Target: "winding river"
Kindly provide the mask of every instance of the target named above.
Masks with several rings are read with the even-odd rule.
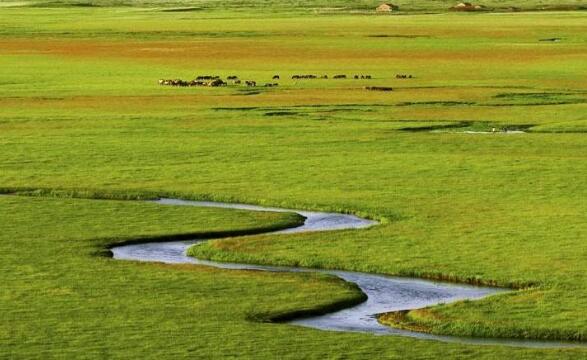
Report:
[[[323,315],[297,319],[288,323],[323,330],[372,333],[378,335],[394,335],[449,342],[485,345],[502,345],[539,348],[586,347],[583,343],[505,339],[467,338],[435,335],[397,329],[382,325],[376,320],[376,315],[385,312],[416,309],[443,303],[449,303],[466,299],[478,299],[508,290],[503,289],[453,284],[418,279],[394,277],[366,273],[332,270],[267,266],[206,261],[187,256],[186,252],[189,247],[204,240],[155,242],[120,246],[111,248],[114,259],[167,263],[172,264],[190,264],[203,265],[226,269],[235,269],[260,270],[276,272],[319,272],[333,275],[356,284],[369,297],[364,303]],[[164,205],[209,207],[239,209],[254,211],[295,212],[305,217],[304,225],[293,228],[271,232],[271,234],[280,234],[365,228],[376,225],[377,222],[345,214],[304,211],[239,204],[168,199],[160,199],[155,202]]]

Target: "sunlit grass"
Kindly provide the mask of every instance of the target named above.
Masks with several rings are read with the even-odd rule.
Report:
[[[390,16],[266,16],[225,12],[160,12],[129,8],[77,9],[3,9],[0,15],[0,187],[5,191],[43,189],[37,195],[131,198],[149,198],[160,195],[348,212],[378,219],[383,224],[371,230],[227,239],[195,248],[197,255],[220,259],[346,269],[518,287],[533,287],[523,292],[433,309],[412,318],[432,331],[455,334],[585,340],[585,307],[587,165],[585,62],[586,21],[584,13]],[[347,352],[349,357],[438,357],[439,352],[469,358],[538,357],[582,357],[579,351],[533,351],[462,346],[351,334],[332,334],[280,325],[250,323],[250,316],[329,304],[357,293],[319,277],[302,287],[304,280],[291,277],[120,263],[96,256],[111,241],[143,236],[249,227],[278,222],[274,217],[255,219],[248,215],[190,209],[160,210],[154,205],[72,200],[2,199],[3,281],[0,305],[5,325],[0,325],[1,355],[24,357],[45,353],[90,356],[164,354],[171,356],[326,357]],[[281,74],[278,88],[173,88],[156,85],[159,78],[192,78],[197,74],[234,75],[264,83]],[[372,74],[373,80],[291,80],[292,74],[342,74]],[[525,129],[527,134],[464,134],[494,129]],[[82,287],[75,301],[54,296]],[[364,86],[392,86],[393,92],[365,91]],[[556,35],[565,39],[557,44],[538,41]],[[414,74],[411,80],[395,79],[397,73]],[[112,299],[132,282],[118,303]],[[161,327],[174,336],[160,338]],[[246,299],[234,309],[234,299]]]

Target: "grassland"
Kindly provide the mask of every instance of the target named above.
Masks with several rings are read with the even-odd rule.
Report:
[[[440,352],[471,358],[479,354],[504,356],[511,352],[522,357],[571,358],[581,354],[573,351],[555,351],[549,352],[470,347],[350,334],[327,333],[284,325],[263,323],[256,320],[303,309],[317,309],[361,297],[356,289],[334,278],[310,274],[273,274],[251,271],[225,271],[199,266],[172,266],[115,261],[103,255],[105,247],[139,238],[146,240],[174,234],[194,234],[207,235],[212,232],[260,230],[297,223],[296,216],[211,209],[179,208],[131,202],[116,201],[0,196],[1,217],[0,250],[2,254],[0,300],[2,319],[0,330],[0,355],[4,358],[126,358],[133,357],[156,358],[194,357],[203,358],[321,358],[343,356],[364,357],[374,353],[390,358],[422,358]],[[417,346],[412,356],[405,357],[401,348]]]
[[[373,14],[375,9],[381,2],[369,0],[299,0],[285,4],[274,0],[252,0],[230,1],[208,0],[48,0],[0,0],[0,7],[82,8],[123,7],[155,8],[174,13],[204,13],[212,11],[224,11],[223,16],[228,14],[225,12],[237,13],[241,16],[248,15],[252,12],[270,14],[317,14],[321,15],[344,14]],[[564,0],[560,1],[548,0],[485,0],[474,3],[485,6],[482,12],[505,12],[559,10],[587,10],[587,3],[583,0]],[[433,13],[446,12],[460,2],[452,0],[425,0],[416,2],[405,0],[400,0],[392,2],[401,9],[393,14]],[[388,17],[391,14],[380,14]]]
[[[217,11],[172,12],[137,8],[5,8],[0,11],[0,186],[6,191],[54,188],[89,197],[146,197],[156,194],[356,213],[381,220],[383,225],[364,231],[225,239],[192,249],[195,254],[215,259],[347,269],[525,288],[521,292],[407,314],[410,321],[437,333],[483,336],[586,340],[586,257],[587,90],[585,86],[587,25],[585,13],[447,14],[403,16],[265,14]],[[287,219],[216,210],[158,208],[154,205],[86,200],[1,198],[2,287],[0,337],[0,357],[82,356],[95,357],[177,356],[225,357],[324,357],[457,358],[584,358],[583,350],[533,350],[455,345],[357,334],[340,334],[250,321],[251,314],[283,313],[300,307],[315,308],[357,297],[356,290],[329,278],[317,278],[115,262],[101,256],[106,245],[134,238],[284,225]],[[157,86],[157,78],[192,78],[197,74],[233,75],[268,83],[274,74],[282,75],[279,88],[173,88]],[[339,74],[372,74],[373,80],[290,80],[295,73]],[[465,134],[463,130],[488,130],[494,127],[527,130],[527,134]],[[393,93],[366,91],[364,86],[394,86]],[[414,80],[395,80],[396,73],[414,74]],[[557,36],[561,42],[539,41]]]

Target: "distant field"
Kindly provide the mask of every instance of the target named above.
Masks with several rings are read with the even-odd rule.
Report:
[[[323,358],[327,357],[452,358],[585,358],[585,350],[526,350],[501,347],[470,346],[355,334],[342,334],[250,321],[251,314],[287,312],[300,307],[315,308],[358,296],[355,289],[330,278],[114,262],[101,256],[107,244],[143,237],[237,229],[244,230],[290,224],[296,218],[216,210],[160,208],[150,204],[60,198],[66,196],[131,198],[161,195],[349,212],[381,220],[383,224],[370,230],[279,236],[257,236],[220,240],[192,249],[194,254],[215,259],[344,269],[523,288],[520,292],[409,313],[408,320],[429,331],[442,334],[586,341],[587,205],[587,12],[541,12],[486,14],[431,14],[388,16],[343,13],[310,15],[297,10],[293,13],[215,10],[170,12],[159,9],[124,7],[83,7],[54,8],[10,7],[0,9],[0,191],[7,192],[41,189],[36,197],[0,197],[1,214],[0,357],[120,357],[159,356]],[[197,75],[237,76],[263,84],[278,82],[278,87],[231,85],[219,88],[159,86],[158,79],[192,79]],[[328,75],[329,79],[293,80],[295,74]],[[369,91],[366,87],[393,87],[393,91]],[[353,75],[370,75],[372,79],[353,79]],[[397,74],[413,75],[411,79],[396,79]]]
[[[236,12],[240,14],[246,13],[251,11],[276,14],[299,13],[326,14],[348,13],[359,14],[368,12],[373,13],[376,7],[385,1],[363,0],[301,0],[285,3],[273,0],[244,0],[240,1],[200,0],[23,0],[0,0],[0,7],[42,7],[65,8],[70,7],[83,9],[101,7],[132,7],[161,8],[175,13],[219,11]],[[560,1],[548,0],[485,0],[472,3],[485,6],[482,11],[515,12],[519,11],[570,10],[587,10],[587,3],[583,0],[564,0]],[[400,7],[395,13],[446,12],[461,1],[455,0],[426,0],[420,1],[398,0],[391,3]]]

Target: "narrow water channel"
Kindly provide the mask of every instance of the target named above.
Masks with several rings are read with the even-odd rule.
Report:
[[[376,320],[376,315],[385,312],[416,309],[434,305],[468,299],[473,300],[509,290],[431,281],[414,278],[394,277],[365,273],[334,270],[268,266],[217,262],[197,259],[186,255],[186,250],[194,244],[207,240],[191,240],[134,244],[115,247],[111,249],[114,259],[177,264],[189,264],[213,266],[218,268],[239,270],[248,269],[276,272],[318,272],[333,275],[356,284],[369,298],[363,303],[327,314],[293,320],[290,324],[331,331],[364,332],[379,335],[393,335],[448,342],[484,345],[503,345],[519,347],[544,348],[585,347],[583,343],[510,339],[472,338],[434,335],[397,329],[382,325]],[[278,234],[365,228],[376,225],[377,222],[351,215],[335,213],[304,211],[239,204],[168,199],[160,199],[155,202],[164,205],[226,208],[256,211],[295,212],[305,217],[304,225],[296,227],[270,233]]]

